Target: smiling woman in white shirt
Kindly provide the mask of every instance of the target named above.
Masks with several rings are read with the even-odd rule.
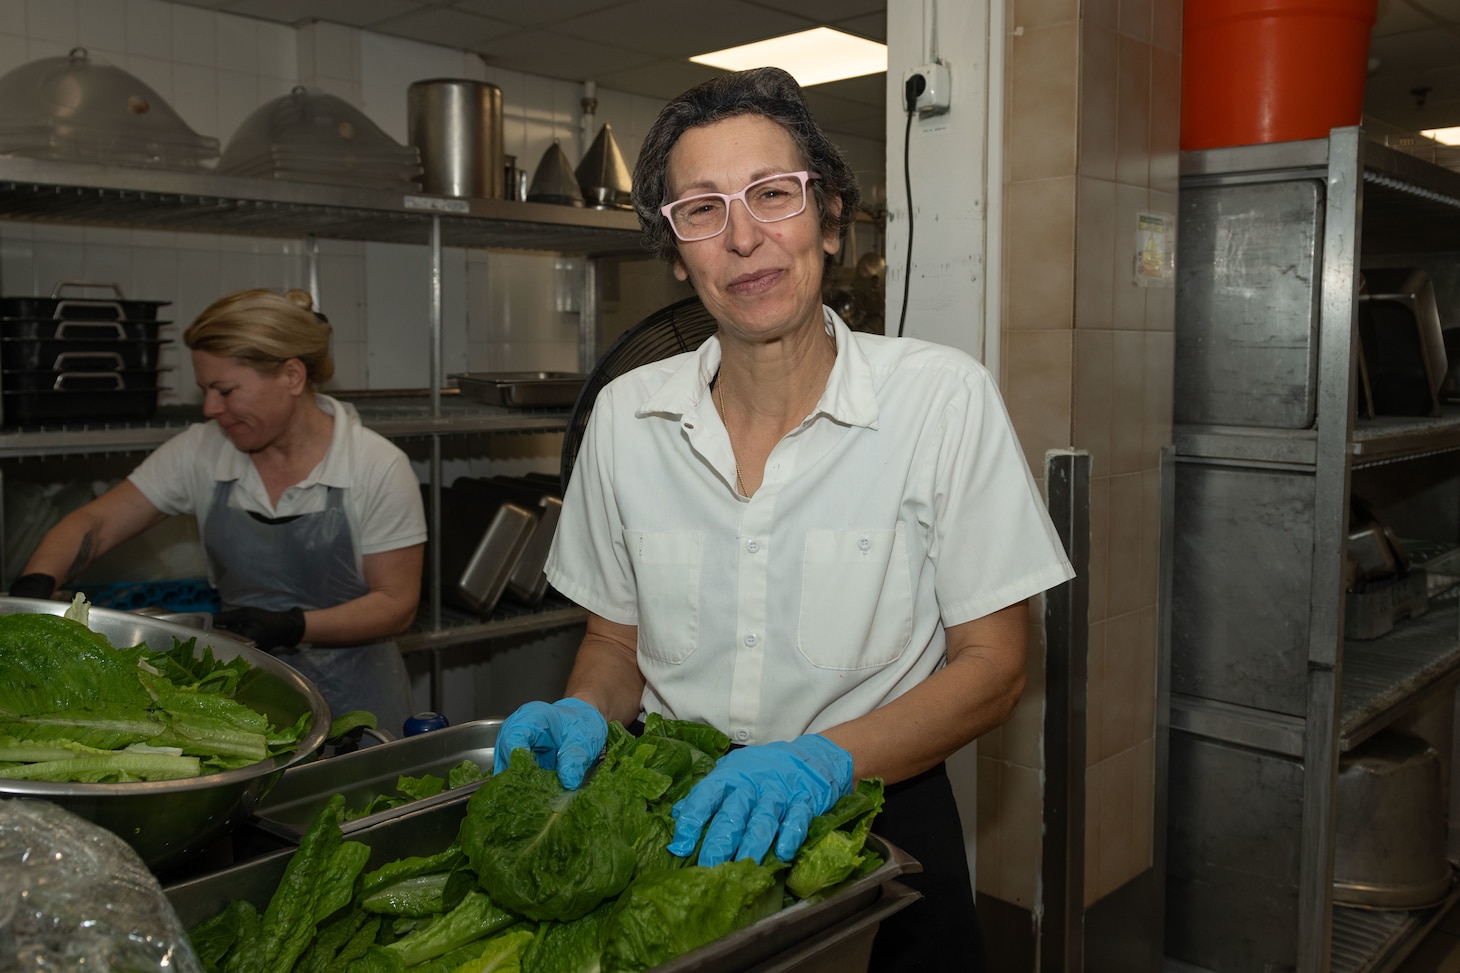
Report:
[[[208,307],[184,332],[208,422],[193,424],[154,451],[121,483],[60,521],[44,537],[8,591],[15,596],[47,598],[99,556],[171,515],[193,514],[199,526],[210,580],[224,604],[214,624],[236,632],[305,674],[317,684],[336,717],[357,709],[374,713],[379,727],[396,736],[413,709],[408,675],[393,636],[408,628],[418,607],[426,527],[418,480],[402,450],[362,425],[353,407],[317,391],[332,376],[331,329],[306,292],[254,289],[227,294]]]
[[[633,178],[635,204],[649,243],[697,293],[719,326],[699,350],[641,367],[608,384],[597,399],[566,495],[547,572],[554,587],[589,611],[588,627],[562,700],[524,705],[506,721],[496,741],[499,770],[514,747],[530,747],[573,788],[601,749],[607,719],[630,724],[647,712],[712,724],[738,744],[677,808],[672,852],[709,864],[742,857],[794,856],[810,821],[866,776],[884,779],[888,799],[872,830],[920,860],[925,872],[908,878],[925,898],[884,922],[874,945],[873,970],[983,969],[962,828],[943,764],[948,756],[1009,718],[1024,686],[1028,599],[1072,576],[991,376],[971,356],[927,342],[854,332],[821,300],[824,270],[839,251],[859,201],[855,176],[815,122],[795,81],[776,68],[719,76],[670,102],[648,133]]]

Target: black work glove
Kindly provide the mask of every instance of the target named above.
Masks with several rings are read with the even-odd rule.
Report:
[[[8,592],[9,596],[26,598],[49,599],[54,595],[56,585],[56,579],[49,575],[41,573],[32,573],[18,577],[11,582]]]
[[[251,607],[244,607],[216,613],[214,620],[214,626],[234,633],[254,642],[257,648],[264,651],[294,648],[304,636],[305,622],[303,610],[297,607],[286,611],[273,611]]]

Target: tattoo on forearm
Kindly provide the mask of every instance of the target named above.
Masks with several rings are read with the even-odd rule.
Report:
[[[73,561],[67,570],[66,579],[73,577],[89,564],[91,560],[91,553],[93,549],[93,534],[88,530],[83,536]]]

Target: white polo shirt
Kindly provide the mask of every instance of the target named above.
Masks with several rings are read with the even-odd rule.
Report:
[[[811,415],[773,449],[760,487],[749,500],[736,496],[734,454],[707,389],[721,362],[718,337],[692,352],[641,367],[611,382],[598,397],[575,466],[546,570],[550,582],[568,598],[611,621],[637,626],[639,666],[646,680],[643,710],[714,725],[743,745],[793,738],[863,715],[910,690],[944,663],[944,626],[973,620],[1050,588],[1073,576],[991,378],[979,363],[957,350],[924,342],[853,332],[829,309],[824,310],[839,351],[823,395]]]
[[[229,504],[274,519],[324,510],[329,487],[342,487],[344,507],[355,544],[357,564],[363,556],[423,543],[428,537],[419,481],[403,451],[379,434],[363,426],[354,407],[319,393],[315,398],[322,409],[335,417],[331,441],[323,461],[300,483],[285,490],[275,507],[249,456],[235,448],[215,421],[193,424],[155,450],[128,477],[155,507],[166,514],[194,514],[200,526],[206,521],[217,481],[234,480]]]

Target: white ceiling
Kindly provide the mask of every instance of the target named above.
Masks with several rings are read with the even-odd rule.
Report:
[[[488,62],[511,70],[573,81],[591,80],[609,88],[666,100],[718,71],[686,61],[689,55],[825,24],[873,40],[885,41],[885,0],[176,0],[190,5],[283,23],[323,20],[478,53]],[[1371,43],[1371,73],[1366,94],[1365,115],[1406,131],[1460,125],[1460,0],[1378,0],[1379,12]],[[885,78],[877,75],[812,87],[806,92],[819,121],[830,131],[880,140],[885,134]],[[1428,88],[1421,99],[1414,89]]]

